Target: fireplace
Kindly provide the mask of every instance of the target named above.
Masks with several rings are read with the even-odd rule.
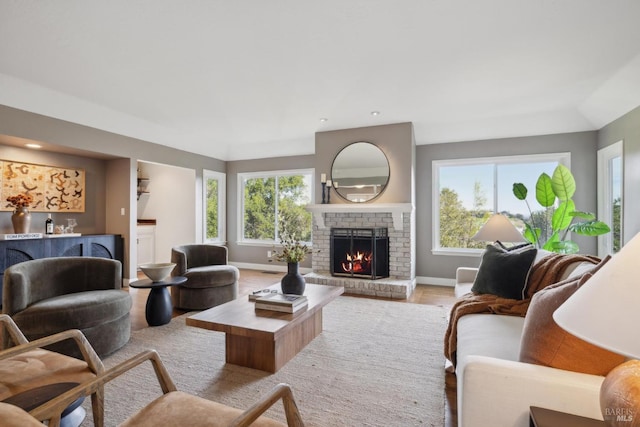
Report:
[[[330,250],[331,272],[332,276],[357,277],[376,279],[389,277],[389,240],[387,228],[331,228],[330,239]]]
[[[409,203],[347,203],[343,204],[327,204],[309,205],[305,208],[313,214],[313,245],[312,272],[305,275],[305,282],[310,283],[344,287],[345,293],[350,294],[382,297],[396,299],[407,299],[412,293],[416,286],[415,265],[415,222],[413,205]],[[342,277],[332,274],[334,264],[331,233],[334,228],[369,229],[382,228],[388,231],[388,252],[385,257],[388,267],[388,277],[374,280],[370,277],[352,277],[350,273]],[[377,276],[384,276],[381,272]]]

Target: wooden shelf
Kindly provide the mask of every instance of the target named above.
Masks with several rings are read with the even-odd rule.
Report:
[[[137,178],[137,200],[140,200],[141,195],[146,195],[150,194],[147,190],[146,192],[146,187],[150,181],[150,179],[148,178]]]

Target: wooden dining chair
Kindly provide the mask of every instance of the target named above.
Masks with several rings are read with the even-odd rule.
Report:
[[[170,426],[211,427],[272,427],[279,426],[300,427],[304,426],[291,389],[288,384],[278,384],[268,393],[244,411],[177,390],[174,383],[155,350],[147,350],[105,371],[92,380],[70,390],[32,412],[31,415],[41,420],[45,414],[58,414],[49,419],[49,427],[59,427],[59,413],[80,396],[92,393],[107,383],[146,361],[151,361],[163,394],[126,420],[120,427]],[[286,418],[286,424],[263,416],[264,412],[280,400],[282,400]]]
[[[29,403],[29,411],[39,422],[61,414],[75,402],[68,403],[60,414],[47,410],[46,402],[67,390],[96,378],[104,369],[102,362],[80,330],[69,330],[29,342],[9,315],[0,314],[0,333],[2,337],[0,351],[0,402],[12,402],[14,407],[19,402]],[[98,427],[103,427],[104,423],[103,402],[104,398],[103,387],[99,386],[87,393],[78,395],[75,406],[79,405],[78,399],[91,395],[94,424]],[[42,347],[68,340],[74,341],[82,356],[82,360],[44,349]],[[84,418],[84,409],[78,406],[78,408]],[[35,404],[36,409],[30,408]]]

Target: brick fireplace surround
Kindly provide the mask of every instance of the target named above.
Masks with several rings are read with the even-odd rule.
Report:
[[[305,275],[306,282],[311,283],[345,287],[345,293],[405,299],[411,295],[416,286],[415,269],[415,231],[413,205],[409,203],[367,203],[363,204],[330,204],[308,205],[307,209],[312,213],[314,221],[313,230],[313,248],[312,273]],[[375,280],[364,278],[335,277],[330,274],[330,231],[332,227],[353,228],[366,228],[387,227],[389,232],[389,277]]]

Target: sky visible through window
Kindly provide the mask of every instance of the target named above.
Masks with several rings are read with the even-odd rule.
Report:
[[[620,198],[622,193],[622,157],[618,156],[611,160],[612,187],[612,196],[613,200]]]
[[[535,199],[535,184],[541,173],[545,172],[551,176],[558,162],[533,162],[532,163],[498,164],[495,172],[496,178],[498,201],[498,212],[508,211],[512,214],[521,214],[526,218],[530,215],[525,202],[517,199],[513,194],[512,189],[513,183],[522,182],[529,190],[527,199],[533,211],[540,209]],[[440,189],[447,188],[453,189],[458,195],[465,208],[470,210],[474,208],[474,185],[476,181],[480,184],[481,194],[487,201],[480,209],[493,210],[494,202],[494,164],[478,164],[474,165],[448,166],[440,168]]]

